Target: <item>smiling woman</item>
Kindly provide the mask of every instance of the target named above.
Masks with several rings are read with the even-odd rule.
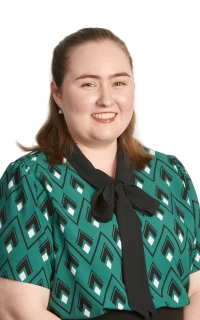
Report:
[[[48,118],[36,136],[38,145],[32,148],[20,147],[29,153],[9,165],[1,179],[0,188],[0,319],[8,320],[39,319],[83,319],[87,318],[120,319],[183,320],[183,307],[187,306],[184,310],[184,320],[193,320],[198,318],[198,305],[200,269],[200,246],[199,205],[192,182],[181,162],[174,156],[166,155],[147,148],[134,138],[135,116],[134,103],[135,89],[132,60],[124,42],[107,29],[97,28],[84,28],[66,37],[56,47],[53,53],[51,91]]]
[[[70,67],[64,78],[61,91],[57,86],[55,80],[52,81],[51,86],[53,97],[56,103],[63,112],[69,133],[81,150],[93,148],[98,149],[107,146],[116,149],[117,139],[125,130],[128,126],[131,120],[133,114],[134,92],[134,84],[131,67],[126,55],[119,45],[110,40],[103,40],[99,42],[91,42],[77,46],[71,54],[70,63]],[[87,74],[83,71],[91,71]]]
[[[72,129],[80,132],[81,141],[87,139],[84,143],[79,145],[79,147],[86,148],[89,142],[87,136],[89,128],[94,130],[95,139],[99,140],[99,147],[101,140],[108,138],[108,130],[111,134],[111,127],[108,126],[92,127],[91,116],[94,120],[109,116],[106,114],[115,114],[112,120],[103,123],[115,122],[112,128],[122,132],[118,137],[125,151],[126,160],[131,166],[133,162],[136,169],[143,169],[146,164],[150,161],[151,157],[149,153],[145,152],[140,143],[133,137],[133,133],[135,124],[135,112],[133,108],[134,100],[134,85],[132,59],[124,42],[107,29],[95,28],[85,28],[64,38],[54,50],[52,62],[52,76],[50,102],[49,116],[43,127],[42,127],[35,138],[39,145],[34,148],[26,148],[19,145],[24,151],[30,151],[37,150],[38,146],[43,151],[48,159],[48,163],[54,163],[62,164],[63,158],[70,155],[73,149]],[[109,163],[105,164],[104,171],[108,173],[116,163],[112,156]],[[126,120],[127,125],[122,123],[122,115],[127,117],[128,108],[131,109],[132,114],[131,118]],[[86,109],[88,113],[92,105],[94,112],[86,116]],[[123,113],[116,109],[125,105],[125,109]],[[74,126],[71,121],[79,122],[78,126]],[[117,129],[117,124],[115,119],[119,122],[121,127]],[[95,159],[99,159],[101,163],[103,163],[100,158],[95,155]],[[101,157],[104,158],[103,153],[99,149]],[[116,150],[116,138],[113,145]],[[122,128],[126,126],[124,133]],[[60,115],[64,112],[64,117]]]

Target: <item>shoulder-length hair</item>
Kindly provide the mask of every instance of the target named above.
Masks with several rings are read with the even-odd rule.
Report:
[[[32,147],[25,147],[18,143],[18,146],[25,151],[33,151],[39,148],[46,155],[48,163],[63,164],[63,158],[68,157],[73,150],[73,141],[69,132],[67,126],[64,116],[58,113],[59,108],[54,99],[51,92],[49,102],[49,114],[44,124],[37,133],[36,138],[37,145]],[[132,59],[125,43],[120,38],[113,34],[110,30],[102,28],[83,28],[74,33],[67,36],[56,46],[53,52],[53,56],[51,66],[52,78],[55,82],[58,89],[61,89],[64,78],[69,69],[70,63],[70,56],[73,50],[80,45],[93,41],[111,40],[119,46],[124,52],[129,60],[132,72],[133,74],[133,66]],[[152,157],[146,150],[142,144],[133,136],[135,125],[135,111],[133,111],[133,115],[129,124],[124,132],[119,136],[118,141],[122,146],[128,164],[133,166],[137,170],[142,170],[150,161]],[[66,150],[68,150],[68,154],[66,154]]]

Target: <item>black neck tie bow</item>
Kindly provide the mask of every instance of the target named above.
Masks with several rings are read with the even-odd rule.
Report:
[[[131,184],[132,180],[132,170],[127,167],[122,150],[118,143],[116,178],[112,178],[100,170],[96,169],[83,154],[78,147],[74,143],[74,151],[72,155],[68,160],[82,178],[95,187],[99,189],[93,197],[91,210],[93,216],[97,221],[105,223],[110,221],[114,212],[116,213],[122,243],[123,275],[128,298],[129,307],[148,319],[150,319],[150,312],[156,314],[149,288],[147,277],[142,236],[141,229],[141,222],[134,209],[134,208],[146,215],[153,216],[160,205],[160,202],[150,196],[137,186]]]

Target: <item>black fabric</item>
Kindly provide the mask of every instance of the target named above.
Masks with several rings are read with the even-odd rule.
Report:
[[[99,189],[94,196],[92,200],[92,215],[97,221],[105,223],[112,219],[113,212],[117,213],[116,214],[119,226],[122,243],[122,253],[124,273],[124,280],[127,293],[129,306],[135,311],[149,319],[150,319],[150,313],[156,314],[149,288],[146,271],[143,244],[141,230],[141,222],[133,208],[135,208],[144,214],[150,215],[154,215],[160,203],[155,199],[151,197],[138,187],[131,184],[132,176],[132,171],[127,167],[121,147],[118,145],[117,159],[116,178],[112,178],[100,170],[96,169],[84,155],[76,145],[74,145],[74,151],[71,157],[68,161],[77,171],[81,177],[95,187]]]
[[[101,316],[95,318],[95,319],[102,320],[144,320],[144,317],[141,315],[135,312],[126,311],[112,310]],[[152,320],[183,320],[183,308],[176,308],[178,309],[172,308],[168,308],[162,307],[164,308],[156,309],[157,313],[157,315],[153,315],[149,318]]]

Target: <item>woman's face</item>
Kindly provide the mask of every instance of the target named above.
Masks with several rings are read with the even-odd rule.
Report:
[[[130,122],[133,113],[134,95],[134,82],[129,61],[122,49],[116,44],[108,39],[103,41],[91,42],[79,46],[72,51],[69,71],[65,76],[61,90],[57,90],[54,82],[51,83],[51,87],[55,101],[62,110],[67,124],[68,129],[73,139],[76,143],[84,145],[88,147],[96,147],[111,143],[117,139],[124,131]]]

